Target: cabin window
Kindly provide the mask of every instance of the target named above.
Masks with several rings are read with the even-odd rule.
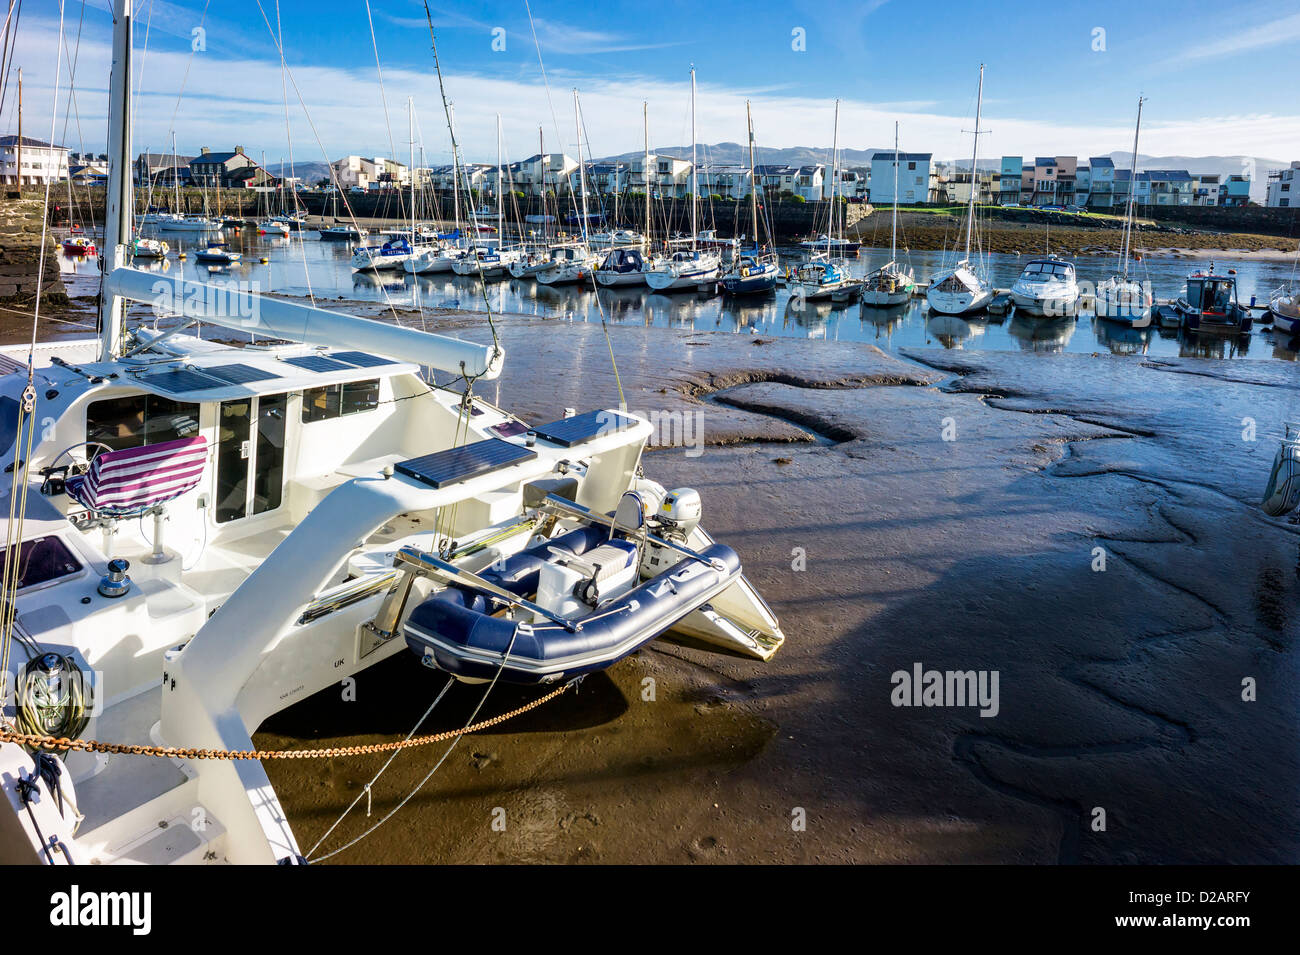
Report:
[[[114,450],[145,446],[197,435],[199,431],[199,405],[150,394],[141,394],[103,400],[91,403],[87,408],[86,437],[89,442],[98,442]]]
[[[17,590],[51,582],[72,575],[82,570],[82,564],[77,560],[63,540],[55,536],[22,541],[18,546]]]
[[[379,405],[379,379],[372,379],[307,389],[303,393],[301,420],[304,424],[372,410]]]

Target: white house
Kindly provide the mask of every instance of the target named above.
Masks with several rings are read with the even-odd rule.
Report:
[[[1266,205],[1272,208],[1291,208],[1300,207],[1300,174],[1300,161],[1293,161],[1288,168],[1269,171],[1268,177]]]
[[[735,163],[709,163],[700,165],[698,174],[700,194],[705,196],[718,195],[728,199],[742,199],[749,195],[751,187],[750,171],[747,165]]]
[[[651,153],[641,156],[636,156],[631,159],[629,177],[631,187],[639,191],[648,190],[653,197],[664,198],[675,198],[684,196],[690,190],[691,164],[689,160]]]
[[[873,205],[891,204],[895,201],[894,188],[894,162],[898,162],[898,204],[915,204],[927,202],[929,198],[932,153],[911,153],[901,152],[896,155],[894,151],[880,151],[872,154],[870,175],[871,187],[870,199]]]
[[[0,137],[0,182],[6,185],[41,186],[48,182],[66,179],[68,175],[68,151],[65,147],[52,145],[43,141],[24,136],[19,147],[19,138],[13,134]],[[17,167],[21,153],[21,172]]]

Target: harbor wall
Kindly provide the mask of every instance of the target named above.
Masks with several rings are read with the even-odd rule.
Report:
[[[43,196],[27,193],[21,198],[0,200],[0,302],[33,303],[37,292],[41,248]],[[44,273],[40,286],[44,303],[63,304],[67,301],[66,291],[60,279],[58,259],[59,249],[52,234],[47,234],[45,242]]]

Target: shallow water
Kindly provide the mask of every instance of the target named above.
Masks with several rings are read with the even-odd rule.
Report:
[[[599,294],[586,287],[545,287],[531,281],[504,279],[488,283],[487,299],[494,311],[546,317],[573,322],[600,321],[601,311],[614,323],[790,337],[870,342],[886,349],[930,345],[959,349],[1089,353],[1099,351],[1157,356],[1275,358],[1295,360],[1295,342],[1276,341],[1270,328],[1245,338],[1189,337],[1155,328],[1134,330],[1099,321],[1086,312],[1075,319],[1048,320],[982,315],[970,320],[925,314],[922,298],[893,309],[866,308],[855,304],[809,303],[797,309],[782,288],[768,295],[739,300],[698,294],[652,294],[646,289],[602,289]],[[263,291],[384,302],[399,308],[456,308],[484,311],[484,295],[475,279],[448,274],[415,277],[401,272],[354,273],[350,266],[351,244],[320,241],[314,232],[303,232],[303,240],[265,237],[244,229],[237,242],[245,257],[238,266],[215,270],[193,261],[168,260],[144,266],[213,281],[257,282]],[[1241,299],[1265,301],[1270,292],[1293,275],[1292,262],[1233,261],[1219,265],[1237,269]],[[1149,258],[1138,266],[1138,278],[1150,281],[1157,300],[1181,295],[1187,273],[1213,260],[1209,255],[1204,259]],[[995,254],[988,257],[988,274],[995,287],[1008,288],[1019,274],[1024,258]],[[1114,256],[1083,256],[1076,259],[1080,280],[1098,281],[1114,271]],[[943,252],[918,252],[905,258],[923,281],[944,265]],[[885,263],[888,252],[865,248],[851,268],[861,275]],[[94,275],[96,260],[60,258],[64,270]],[[192,236],[163,235],[173,249],[192,250],[202,244]]]

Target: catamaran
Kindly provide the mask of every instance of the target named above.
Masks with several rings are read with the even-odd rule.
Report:
[[[0,782],[10,811],[0,861],[57,864],[166,863],[300,863],[335,853],[301,848],[251,738],[267,717],[397,654],[490,690],[497,679],[561,689],[576,677],[609,666],[668,629],[760,659],[769,659],[785,639],[775,617],[743,575],[738,554],[705,533],[700,494],[641,476],[651,423],[627,411],[601,409],[532,426],[474,394],[474,384],[499,377],[506,356],[498,341],[476,343],[224,286],[134,269],[125,252],[131,237],[132,1],[115,0],[109,107],[109,179],[99,336],[0,348],[0,412],[14,418],[3,457],[10,485],[4,574],[3,667],[11,688],[0,736]],[[186,333],[201,321],[263,342],[242,347]],[[155,317],[128,327],[128,303],[152,305]],[[457,376],[463,391],[435,385],[421,366]]]
[[[897,261],[898,191],[898,179],[900,162],[899,143],[899,127],[896,121],[895,149],[892,157],[893,173],[893,198],[890,257],[888,262],[868,275],[863,286],[862,301],[865,306],[888,307],[903,304],[910,300],[915,291],[915,284],[912,270],[899,265]]]
[[[962,315],[983,309],[993,297],[994,290],[982,273],[977,271],[971,260],[971,250],[974,225],[978,178],[977,167],[984,69],[983,63],[980,68],[973,152],[971,189],[968,206],[964,258],[952,268],[940,271],[935,275],[926,291],[927,303],[932,311],[948,315]]]
[[[1153,296],[1148,284],[1141,283],[1130,277],[1129,271],[1131,252],[1136,185],[1137,158],[1141,116],[1144,99],[1139,97],[1131,168],[1132,172],[1128,193],[1119,254],[1119,267],[1116,273],[1097,284],[1094,300],[1094,312],[1100,318],[1123,323],[1136,328],[1149,327],[1152,321]]]

